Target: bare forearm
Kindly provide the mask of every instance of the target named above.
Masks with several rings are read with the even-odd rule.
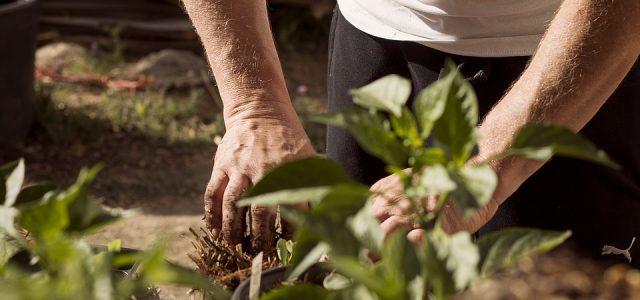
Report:
[[[576,131],[584,127],[615,90],[637,58],[640,51],[640,1],[577,0],[565,1],[549,28],[537,52],[521,77],[512,88],[487,116],[479,129],[483,137],[480,143],[480,157],[485,157],[502,151],[509,145],[517,131],[527,123],[553,123],[562,125]],[[520,158],[511,158],[491,162],[501,178],[495,197],[496,203],[501,203],[510,195],[531,175],[543,164]]]
[[[290,103],[284,80],[282,71],[273,41],[266,9],[266,4],[264,0],[183,0],[186,9],[201,39],[205,49],[223,100],[225,121],[247,117],[284,117],[277,115],[290,114]],[[279,105],[273,105],[274,100]]]

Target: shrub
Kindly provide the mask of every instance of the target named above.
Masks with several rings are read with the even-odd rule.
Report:
[[[88,186],[100,171],[100,166],[81,171],[75,184],[66,189],[59,189],[49,183],[23,185],[25,168],[23,160],[0,167],[0,177],[4,184],[0,186],[0,199],[4,199],[4,203],[0,208],[0,287],[3,299],[114,299],[129,298],[133,295],[146,295],[154,292],[151,284],[174,284],[190,286],[203,290],[210,298],[225,299],[230,296],[226,291],[190,270],[167,262],[163,257],[164,243],[160,242],[149,251],[123,251],[118,240],[111,242],[108,247],[92,247],[81,240],[82,235],[122,218],[127,214],[104,210],[99,200],[88,193]]]

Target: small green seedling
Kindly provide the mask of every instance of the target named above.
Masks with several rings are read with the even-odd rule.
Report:
[[[409,80],[391,74],[351,93],[360,108],[335,114],[317,117],[317,121],[347,129],[365,151],[385,161],[388,170],[401,178],[406,196],[410,199],[410,215],[426,229],[420,246],[409,243],[404,232],[398,232],[385,239],[377,221],[370,212],[370,198],[373,194],[368,187],[350,180],[338,164],[328,159],[313,157],[285,163],[273,170],[249,192],[248,198],[239,202],[240,207],[254,204],[270,206],[280,205],[281,214],[290,222],[297,225],[293,255],[289,261],[288,282],[295,282],[296,277],[326,254],[330,257],[328,265],[341,277],[336,282],[335,275],[325,281],[331,283],[325,290],[304,284],[291,284],[266,294],[265,299],[400,299],[443,299],[470,286],[474,281],[511,265],[524,256],[549,250],[562,243],[572,233],[520,228],[512,228],[488,234],[476,240],[466,231],[448,235],[442,229],[442,211],[447,204],[453,205],[466,218],[489,202],[498,182],[497,176],[487,162],[469,163],[477,148],[478,105],[474,90],[452,63],[448,61],[439,80],[418,94],[411,110],[405,105],[411,93]],[[495,154],[492,159],[516,155],[539,160],[549,159],[554,154],[588,160],[617,168],[610,158],[587,140],[563,127],[547,124],[533,124],[523,127],[507,151]],[[427,210],[426,201],[436,194],[439,201],[434,210]],[[302,210],[291,204],[310,202],[310,210]],[[380,258],[374,263],[370,254]]]
[[[100,166],[82,170],[76,182],[67,189],[59,189],[50,183],[24,185],[25,163],[21,160],[0,167],[0,198],[5,200],[0,207],[0,289],[3,299],[128,299],[146,295],[155,291],[148,288],[155,284],[176,284],[201,289],[209,299],[228,299],[231,295],[221,287],[211,283],[191,270],[168,263],[164,258],[165,243],[159,243],[148,251],[138,252],[123,251],[120,240],[113,241],[104,249],[89,246],[80,238],[85,234],[126,216],[128,214],[105,210],[98,199],[88,194],[88,187],[101,170]]]

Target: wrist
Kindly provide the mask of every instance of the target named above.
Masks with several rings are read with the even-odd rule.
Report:
[[[225,105],[223,112],[225,125],[228,129],[240,123],[245,123],[252,120],[269,123],[287,123],[292,125],[299,122],[294,109],[288,97],[284,100],[265,100],[264,98],[255,100],[246,99],[233,105]]]

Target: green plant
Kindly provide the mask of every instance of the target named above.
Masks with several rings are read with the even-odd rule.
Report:
[[[367,152],[385,161],[388,171],[401,177],[414,221],[426,228],[421,245],[414,245],[407,240],[405,232],[396,232],[385,239],[376,219],[371,215],[369,198],[374,195],[367,186],[351,181],[336,163],[326,159],[315,157],[284,163],[265,176],[238,205],[245,206],[253,204],[271,206],[280,205],[280,213],[298,228],[287,280],[291,284],[306,269],[328,253],[329,264],[336,272],[325,279],[325,289],[306,285],[290,284],[264,295],[265,299],[323,299],[328,297],[350,299],[427,299],[430,295],[443,300],[453,293],[465,289],[477,279],[509,266],[523,256],[552,249],[568,238],[571,233],[521,228],[513,228],[485,235],[476,240],[466,231],[450,235],[443,232],[441,214],[446,204],[451,203],[462,216],[468,216],[491,199],[498,181],[497,177],[486,161],[474,164],[468,163],[476,148],[478,115],[477,99],[472,87],[459,72],[453,62],[447,62],[440,79],[419,93],[413,104],[413,112],[405,106],[411,91],[409,80],[393,75],[385,77],[352,92],[355,101],[361,108],[316,118],[319,122],[346,128]],[[606,155],[587,140],[559,126],[535,124],[522,129],[506,152],[497,154],[491,158],[518,155],[533,159],[544,160],[555,154],[584,159],[617,167]],[[425,209],[428,196],[439,195],[437,207],[429,212]],[[310,202],[311,208],[303,211],[291,204]],[[380,259],[375,262],[370,259],[371,254]],[[434,142],[432,146],[426,142],[430,137]]]
[[[0,187],[0,197],[5,202],[0,208],[0,287],[3,299],[112,299],[129,298],[133,295],[147,294],[152,284],[177,284],[198,288],[214,299],[225,299],[229,297],[228,292],[192,271],[165,261],[163,257],[164,243],[160,242],[150,250],[141,252],[122,251],[118,240],[111,242],[106,248],[92,247],[81,240],[82,235],[121,218],[127,214],[104,210],[99,200],[88,193],[88,186],[99,172],[100,166],[81,171],[75,184],[64,190],[47,183],[24,185],[25,163],[21,160],[0,167],[0,177],[3,183]],[[126,273],[126,269],[136,274]]]

